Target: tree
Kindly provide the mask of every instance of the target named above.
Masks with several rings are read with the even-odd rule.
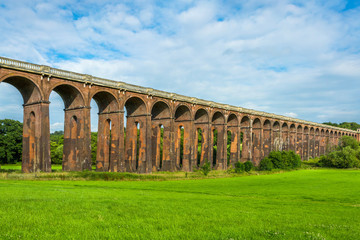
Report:
[[[337,127],[348,129],[354,130],[355,131],[360,128],[360,124],[359,124],[355,122],[343,122],[339,124],[330,122],[325,122],[322,124],[324,124]]]
[[[23,124],[18,121],[9,119],[0,120],[0,163],[15,163],[22,160],[22,142]]]

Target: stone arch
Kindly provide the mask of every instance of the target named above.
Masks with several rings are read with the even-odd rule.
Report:
[[[239,125],[238,118],[234,113],[231,113],[228,117],[227,121],[227,125],[228,127],[230,126],[235,127]]]
[[[175,140],[176,168],[179,170],[190,171],[192,170],[191,155],[191,149],[192,139],[191,141],[192,131],[191,116],[192,116],[190,108],[187,105],[179,104],[175,110],[174,116],[175,120]]]
[[[48,114],[49,114],[49,109],[48,102],[44,101],[43,92],[34,79],[26,76],[7,74],[0,79],[0,83],[3,82],[11,85],[19,91],[23,100],[23,123],[22,146],[22,171],[27,173],[31,172],[44,171],[48,172],[51,171],[50,148],[50,130]]]
[[[125,102],[124,106],[126,109],[127,113],[127,117],[131,117],[142,116],[146,115],[148,113],[147,108],[145,103],[141,98],[137,97],[129,97]]]
[[[64,102],[65,110],[70,108],[70,109],[74,108],[85,107],[85,99],[82,92],[76,87],[68,84],[60,83],[56,85],[49,91],[49,93],[47,97],[49,98],[52,91],[54,91],[59,94],[63,101]]]
[[[170,119],[171,117],[171,113],[169,105],[164,101],[158,100],[160,101],[156,101],[152,106],[151,111],[151,116],[152,120]]]
[[[124,104],[127,113],[126,117],[125,148],[125,167],[126,171],[131,172],[136,172],[143,173],[150,172],[152,167],[150,158],[147,154],[150,148],[147,143],[147,129],[150,119],[145,102],[141,98],[134,96],[127,98]]]
[[[209,115],[208,111],[202,108],[199,108],[195,113],[194,119],[195,127],[195,136],[194,140],[195,145],[194,146],[196,158],[196,165],[200,167],[204,164],[205,160],[206,160],[210,161],[211,157],[210,144],[209,145],[210,139],[210,132],[209,119]]]
[[[200,124],[202,123],[207,124],[209,123],[209,116],[208,112],[205,109],[201,108],[196,111],[194,119],[195,123]]]
[[[214,168],[217,169],[226,169],[225,152],[226,154],[226,142],[225,121],[225,117],[223,113],[219,111],[216,111],[212,116],[211,120],[212,124],[212,134],[211,136],[213,148],[212,155],[212,163]]]
[[[223,114],[219,111],[218,111],[214,113],[212,117],[212,124],[224,124],[225,122],[225,118]]]
[[[91,132],[90,121],[90,108],[86,106],[83,93],[75,86],[65,83],[58,83],[51,88],[47,93],[47,99],[53,91],[60,95],[63,101],[65,114],[64,119],[64,136],[63,159],[63,171],[81,171],[86,169],[91,170],[91,152],[89,147],[90,145]],[[74,136],[76,132],[78,135]]]
[[[123,137],[119,137],[123,135],[123,125],[122,121],[123,119],[123,115],[118,102],[116,98],[111,92],[101,90],[94,93],[89,100],[88,106],[90,103],[91,99],[94,99],[97,105],[99,110],[98,117],[98,129],[97,144],[96,167],[96,171],[107,171],[116,172],[120,170],[120,146],[123,146]]]
[[[116,96],[115,96],[111,93],[107,91],[99,90],[93,94],[89,100],[88,105],[89,107],[91,99],[94,99],[97,104],[99,109],[99,113],[108,113],[118,111],[120,110],[120,106],[118,101],[117,100]]]
[[[175,165],[171,163],[170,149],[171,141],[171,111],[169,105],[165,102],[160,100],[155,102],[152,106],[151,111],[151,121],[152,135],[151,139],[152,147],[152,170],[155,171],[163,170],[164,171],[170,171],[175,169]]]
[[[43,94],[40,87],[37,85],[35,81],[30,78],[21,76],[19,75],[13,76],[12,74],[11,76],[7,75],[0,79],[0,83],[2,82],[10,84],[18,90],[22,96],[24,104],[34,103],[42,101],[44,99]]]

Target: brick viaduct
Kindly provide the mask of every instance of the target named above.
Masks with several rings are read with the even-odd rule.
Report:
[[[293,150],[305,160],[324,154],[333,146],[337,144],[340,137],[346,135],[359,139],[360,132],[330,126],[238,107],[231,106],[166,92],[86,75],[0,57],[0,82],[9,83],[19,90],[24,100],[23,149],[22,172],[51,171],[50,149],[49,98],[52,91],[58,92],[65,104],[63,167],[64,171],[79,171],[91,168],[90,128],[90,103],[93,98],[99,107],[97,154],[96,171],[130,172],[148,173],[161,170],[166,171],[192,171],[209,159],[214,169],[224,169],[238,161],[252,161],[255,165],[272,150]],[[126,112],[126,130],[124,118]],[[229,142],[231,149],[226,149]],[[215,144],[217,151],[213,151]]]

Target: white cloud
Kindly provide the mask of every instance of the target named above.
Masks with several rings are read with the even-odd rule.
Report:
[[[94,75],[210,100],[276,113],[280,113],[314,121],[360,121],[360,112],[357,104],[360,100],[360,53],[360,7],[344,11],[345,2],[323,3],[316,1],[309,1],[299,4],[284,0],[276,2],[257,1],[226,3],[218,1],[197,2],[187,1],[158,5],[144,1],[135,1],[131,3],[115,4],[111,1],[91,2],[94,7],[71,0],[46,2],[40,0],[33,3],[24,0],[14,5],[11,1],[5,1],[6,8],[0,8],[0,32],[7,32],[0,40],[0,55],[34,62]]]
[[[284,115],[289,117],[296,118],[297,118],[298,115],[297,114],[292,112],[287,112],[289,113],[284,113]]]

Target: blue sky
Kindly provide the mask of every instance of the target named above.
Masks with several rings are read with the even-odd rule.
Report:
[[[112,79],[219,102],[318,122],[360,121],[360,1],[190,1],[118,1],[32,0],[3,0],[0,4],[0,55],[7,57]],[[12,86],[2,83],[0,87],[0,118],[10,118],[22,120],[22,100],[20,94]],[[55,92],[51,97],[51,130],[61,130],[63,126],[63,102]],[[96,130],[97,105],[92,103],[92,129]]]

